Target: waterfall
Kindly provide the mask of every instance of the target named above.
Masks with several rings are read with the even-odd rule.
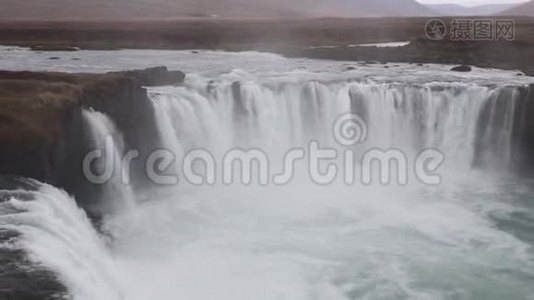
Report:
[[[437,149],[444,154],[448,165],[452,168],[470,170],[473,166],[502,168],[504,161],[511,168],[513,123],[518,92],[516,87],[505,87],[485,86],[463,83],[443,83],[409,84],[362,82],[325,82],[313,81],[297,83],[263,82],[246,81],[240,82],[210,82],[208,88],[199,84],[191,84],[183,87],[156,89],[152,91],[151,96],[155,109],[163,143],[180,157],[188,150],[201,147],[220,153],[228,150],[232,147],[259,148],[270,154],[283,152],[293,147],[301,147],[313,140],[321,141],[323,146],[336,146],[332,136],[332,125],[341,114],[354,113],[363,119],[369,132],[366,141],[359,148],[399,149],[412,156],[427,148]]]
[[[95,184],[97,187],[102,189],[101,198],[102,203],[106,203],[107,209],[114,210],[121,210],[130,207],[134,204],[134,198],[127,172],[123,169],[125,166],[122,162],[123,155],[125,151],[125,146],[122,136],[111,119],[105,114],[91,110],[83,110],[82,115],[90,132],[91,139],[89,147],[91,151],[87,154],[86,159],[90,158],[92,159],[84,161],[84,174],[88,180]]]
[[[514,163],[514,155],[518,154],[516,149],[514,149],[514,142],[513,137],[517,132],[523,129],[517,125],[519,121],[517,117],[519,114],[518,110],[520,106],[521,94],[517,88],[511,87],[505,87],[492,94],[485,102],[480,112],[480,119],[477,130],[477,140],[478,148],[476,164],[481,165],[490,165],[496,168],[505,169]]]
[[[45,266],[55,271],[58,280],[68,287],[69,294],[77,300],[111,299],[115,300],[121,298],[112,266],[113,266],[109,251],[83,210],[77,207],[75,200],[65,193],[51,186],[30,181],[31,186],[36,187],[32,192],[26,189],[6,190],[0,190],[0,197],[4,199],[0,204],[0,232],[10,231],[16,233],[16,237],[0,243],[0,251],[11,251],[18,249],[22,249],[34,265],[29,267],[19,266],[23,274],[41,266]],[[41,293],[28,287],[22,287],[23,293]],[[47,295],[48,299],[59,299],[61,295]],[[110,298],[101,298],[106,294]]]
[[[496,216],[505,219],[511,209],[508,204],[497,201],[501,187],[478,177],[462,185],[368,188],[347,185],[332,187],[300,183],[273,188],[212,185],[208,188],[188,189],[145,189],[152,200],[135,205],[133,187],[125,182],[121,158],[128,149],[119,130],[106,114],[84,109],[81,114],[90,134],[88,147],[96,158],[89,166],[96,180],[111,167],[110,179],[95,184],[110,207],[110,216],[103,221],[106,235],[99,233],[71,196],[49,185],[32,182],[29,187],[0,191],[0,251],[22,250],[34,268],[50,269],[53,278],[66,288],[67,299],[79,300],[218,299],[405,299],[436,299],[474,295],[489,299],[527,299],[532,293],[532,255],[524,239],[495,225]],[[326,148],[345,149],[334,136],[334,123],[343,114],[357,114],[367,129],[366,139],[349,148],[363,152],[372,149],[398,149],[412,157],[427,148],[437,149],[445,155],[450,168],[468,173],[475,167],[503,169],[512,165],[520,88],[459,83],[408,84],[346,81],[340,82],[305,81],[301,82],[220,80],[206,85],[190,83],[183,86],[151,88],[150,95],[161,145],[176,155],[175,170],[191,149],[206,149],[218,159],[230,149],[260,149],[274,159],[295,148],[304,148],[314,140]]]

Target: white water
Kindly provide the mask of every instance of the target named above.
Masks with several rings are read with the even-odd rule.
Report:
[[[154,200],[126,214],[116,217],[107,227],[113,234],[113,242],[106,247],[85,216],[66,195],[50,187],[43,187],[33,202],[9,201],[10,205],[27,212],[2,217],[2,226],[22,232],[21,247],[29,252],[31,258],[54,270],[76,300],[161,299],[325,299],[532,299],[533,261],[530,246],[509,233],[496,228],[490,217],[494,214],[507,216],[518,208],[491,198],[508,188],[498,181],[482,183],[478,180],[492,180],[477,173],[479,179],[433,189],[382,188],[378,189],[356,189],[345,187],[290,186],[266,190],[261,188],[209,188],[201,190],[151,194]]]
[[[411,42],[407,41],[400,41],[398,42],[392,42],[380,43],[364,44],[360,44],[348,45],[348,47],[359,47],[357,46],[364,47],[380,47],[378,48],[387,47],[400,47],[408,45]]]
[[[74,200],[66,194],[51,186],[41,185],[40,189],[35,192],[19,191],[32,197],[32,201],[19,200],[15,195],[8,201],[1,204],[0,209],[3,213],[0,217],[0,224],[3,230],[14,230],[22,234],[22,237],[12,244],[3,244],[2,247],[9,247],[17,249],[24,249],[28,254],[30,259],[55,271],[60,281],[69,287],[69,291],[75,299],[84,300],[107,299],[120,299],[120,287],[117,283],[117,277],[112,258],[101,236],[96,232],[84,211],[78,208]]]
[[[477,71],[470,75],[442,74],[442,69],[421,70],[404,66],[398,70],[368,69],[339,74],[342,66],[319,61],[309,69],[319,66],[320,71],[263,71],[274,65],[295,68],[295,61],[265,55],[208,53],[201,57],[179,52],[162,57],[186,57],[185,68],[196,69],[183,87],[150,89],[163,145],[181,156],[191,148],[208,148],[217,156],[232,147],[259,147],[275,157],[292,147],[305,145],[312,138],[332,146],[331,123],[339,114],[353,110],[367,121],[370,136],[363,147],[397,147],[411,156],[426,147],[437,147],[447,156],[442,185],[434,187],[411,183],[406,186],[349,186],[338,184],[324,187],[297,180],[285,186],[181,186],[139,191],[134,195],[143,203],[114,215],[105,223],[106,238],[96,232],[71,198],[51,187],[43,186],[32,202],[8,201],[22,212],[0,217],[2,226],[22,232],[20,242],[34,260],[53,270],[67,287],[74,300],[212,300],[282,299],[286,300],[393,299],[531,300],[534,296],[534,257],[531,232],[534,208],[529,202],[534,188],[532,182],[473,170],[477,119],[484,105],[489,105],[492,126],[483,141],[488,157],[494,156],[505,165],[509,153],[514,93],[504,90],[505,83],[517,80],[508,73]],[[156,57],[153,52],[125,52],[118,62],[111,63],[115,54],[90,52],[75,54],[96,63],[86,68],[132,65],[144,60],[138,57]],[[105,115],[86,111],[95,133],[95,141],[107,134],[118,135]],[[236,110],[231,84],[241,80],[242,109]],[[233,70],[239,59],[262,70]],[[505,111],[496,111],[495,99],[506,97]],[[216,70],[209,74],[197,74],[210,65]],[[507,116],[502,124],[497,121],[499,112]],[[487,83],[497,83],[500,88],[489,88]],[[316,63],[307,60],[296,65]],[[72,68],[59,65],[54,68]]]
[[[445,168],[468,172],[472,167],[476,153],[477,127],[482,109],[487,105],[490,111],[489,121],[492,125],[484,144],[487,155],[502,155],[486,167],[501,167],[509,164],[514,107],[518,94],[515,88],[507,87],[491,88],[467,83],[445,83],[409,84],[362,82],[331,82],[311,81],[288,84],[279,80],[255,81],[242,81],[239,92],[240,104],[233,98],[232,81],[223,79],[206,89],[207,82],[193,81],[183,87],[162,88],[152,89],[152,96],[162,139],[166,148],[176,152],[179,159],[192,149],[202,148],[210,150],[217,159],[233,147],[248,149],[257,147],[270,155],[273,164],[281,155],[296,147],[306,147],[311,140],[321,141],[321,147],[339,147],[333,136],[335,118],[352,112],[363,118],[368,131],[367,140],[359,147],[360,152],[370,149],[400,149],[410,158],[415,158],[422,150],[430,148],[440,150],[446,157]],[[495,120],[500,113],[505,115],[505,124],[498,124]],[[497,110],[498,100],[506,104]]]
[[[115,211],[131,208],[135,202],[132,190],[122,171],[123,166],[122,161],[124,151],[124,142],[122,136],[111,119],[104,114],[93,110],[82,110],[82,116],[87,124],[91,135],[91,150],[99,152],[90,166],[88,163],[88,168],[94,172],[87,173],[86,178],[93,180],[87,174],[92,174],[96,179],[94,183],[102,186],[104,190],[103,195],[103,203],[109,204],[107,209]],[[102,179],[106,182],[100,182],[100,175]],[[109,176],[105,174],[109,172]]]

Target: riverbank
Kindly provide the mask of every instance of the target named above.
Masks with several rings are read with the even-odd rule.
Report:
[[[515,39],[511,41],[451,41],[449,35],[440,41],[429,40],[425,35],[425,28],[428,18],[378,18],[374,19],[245,20],[211,19],[151,20],[124,22],[44,22],[26,21],[0,22],[0,44],[29,47],[37,51],[57,50],[74,51],[78,48],[97,50],[124,49],[210,49],[233,51],[260,51],[271,52],[293,57],[316,58],[335,60],[390,62],[458,64],[468,64],[485,68],[518,69],[529,75],[534,74],[534,54],[531,50],[534,46],[534,18],[515,18]],[[360,47],[356,45],[375,43],[394,42],[410,41],[409,45],[398,47]],[[451,18],[442,18],[447,25],[451,22]]]

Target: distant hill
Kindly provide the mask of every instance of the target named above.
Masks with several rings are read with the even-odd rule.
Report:
[[[518,5],[516,4],[496,4],[482,5],[470,7],[460,5],[452,4],[437,4],[433,5],[431,4],[426,6],[444,16],[480,16],[495,15],[512,8]]]
[[[426,6],[421,4],[414,0],[340,0],[346,5],[350,12],[357,16],[379,17],[390,16],[432,16],[436,15],[436,12]]]
[[[503,12],[502,11],[502,15],[507,15],[528,16],[534,16],[534,1],[529,1],[529,2],[522,4],[516,6]]]
[[[413,0],[272,0],[0,0],[0,20],[23,19],[56,20],[61,19],[117,19],[199,17],[253,18],[258,17],[372,17],[399,16],[430,16],[436,14],[431,9]]]
[[[276,5],[279,0],[263,1],[231,0],[213,0],[21,0],[0,0],[0,19],[112,19],[117,18],[124,19],[149,18],[197,17],[215,15],[231,17],[239,16],[246,17],[266,16],[267,17],[296,15],[289,8]]]

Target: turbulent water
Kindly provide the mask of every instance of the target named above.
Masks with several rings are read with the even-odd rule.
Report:
[[[287,59],[269,54],[208,52],[199,54],[184,52],[126,51],[65,53],[62,62],[52,64],[41,54],[31,57],[37,67],[67,71],[77,68],[89,71],[140,67],[146,64],[175,64],[189,73],[184,86],[149,89],[162,145],[176,157],[168,172],[179,174],[179,184],[140,190],[113,180],[108,183],[107,196],[125,205],[108,216],[98,231],[71,197],[53,187],[35,183],[37,191],[4,192],[0,226],[21,235],[2,243],[3,249],[22,249],[37,266],[51,270],[68,291],[64,297],[76,300],[219,299],[285,299],[289,300],[384,299],[513,299],[534,299],[534,205],[531,200],[534,181],[508,174],[514,153],[512,134],[521,87],[532,80],[504,71],[480,70],[460,75],[445,71],[443,66],[418,67],[409,65],[362,66],[355,70],[346,70],[347,63]],[[308,151],[312,141],[343,154],[348,149],[357,154],[351,165],[357,175],[366,167],[360,159],[371,149],[397,150],[408,159],[408,183],[363,184],[358,176],[349,185],[342,176],[323,186],[310,180],[308,163],[296,163],[293,179],[284,184],[261,185],[255,177],[252,184],[224,184],[221,178],[223,156],[232,149],[259,149],[269,157],[269,175],[281,173],[284,155],[293,148]],[[194,149],[208,149],[218,167],[214,184],[194,185],[183,177],[183,159]],[[114,136],[113,156],[126,152],[120,134],[107,115],[86,110],[83,115],[92,130],[95,147],[101,148],[107,135]],[[411,166],[424,149],[435,149],[445,159],[435,173],[441,177],[440,184],[427,184],[416,177]],[[358,114],[361,138],[355,145],[345,146],[336,137],[335,121],[346,114]],[[2,51],[8,68],[19,68],[13,61],[30,55],[23,50]],[[70,59],[71,54],[83,58],[77,67]],[[336,166],[347,166],[338,156]],[[147,63],[140,58],[152,57]]]

